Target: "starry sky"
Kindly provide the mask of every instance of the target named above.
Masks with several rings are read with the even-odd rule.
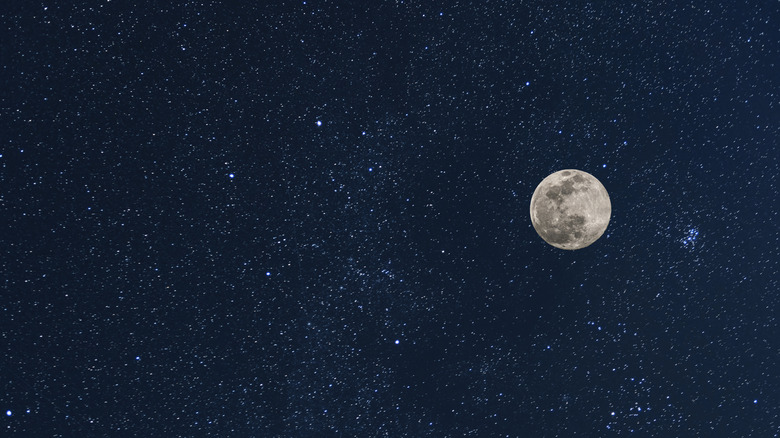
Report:
[[[0,427],[4,436],[475,437],[638,436],[767,437],[780,435],[780,244],[778,198],[780,115],[780,10],[776,1],[652,1],[647,3],[566,1],[335,1],[245,2],[187,1],[172,5],[104,0],[84,2],[5,2],[0,8],[0,223],[0,340]],[[566,167],[587,171],[604,183],[612,202],[612,220],[602,239],[580,251],[562,251],[543,242],[528,218],[530,197],[543,177]]]

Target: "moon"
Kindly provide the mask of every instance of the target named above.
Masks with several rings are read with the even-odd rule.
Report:
[[[567,250],[575,250],[587,247],[600,238],[608,227],[611,215],[611,202],[605,187],[592,175],[584,171],[573,169],[565,169],[556,172],[543,179],[534,192],[530,204],[530,214],[533,227],[543,240],[554,247]]]

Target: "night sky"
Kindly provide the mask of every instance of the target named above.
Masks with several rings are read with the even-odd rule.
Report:
[[[780,194],[780,7],[776,1],[655,1],[639,5],[626,2],[405,1],[186,2],[173,6],[104,0],[64,6],[49,2],[7,1],[0,8],[0,375],[0,435],[18,437],[162,436],[167,437],[567,437],[571,436],[768,437],[780,435]],[[613,214],[606,233],[588,248],[566,252],[544,243],[530,224],[529,203],[535,187],[545,176],[567,167],[592,173],[609,191]]]

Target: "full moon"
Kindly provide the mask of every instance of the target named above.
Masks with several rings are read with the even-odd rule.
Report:
[[[533,227],[543,240],[554,247],[567,250],[574,250],[587,247],[600,238],[607,228],[611,215],[611,202],[605,187],[591,174],[575,169],[564,169],[547,176],[538,186],[531,197],[530,214]]]

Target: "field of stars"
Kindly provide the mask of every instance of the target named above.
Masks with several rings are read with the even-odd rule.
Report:
[[[373,2],[315,0],[232,4],[195,0],[174,5],[98,0],[84,3],[8,2],[0,8],[0,223],[0,435],[11,437],[595,437],[780,437],[780,232],[778,210],[780,111],[780,9],[777,2],[672,1],[602,4],[598,2],[381,0]],[[528,202],[543,178],[560,169],[580,169],[598,178],[610,194],[613,215],[604,236],[587,248],[568,252],[545,244],[531,225]]]

